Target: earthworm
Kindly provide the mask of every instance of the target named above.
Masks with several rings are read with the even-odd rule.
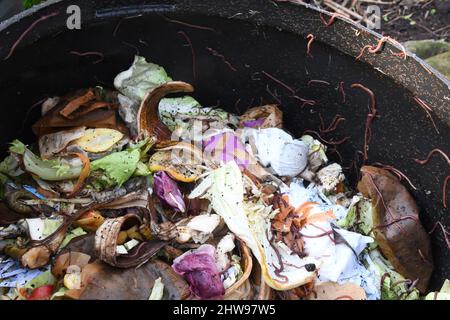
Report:
[[[183,36],[185,39],[187,43],[187,46],[189,46],[191,52],[192,60],[192,70],[194,79],[198,78],[197,77],[196,70],[196,62],[195,51],[193,47],[192,42],[188,35],[183,31],[178,31],[177,33]]]
[[[10,58],[15,51],[15,50],[20,43],[25,37],[37,24],[50,18],[59,15],[59,11],[57,11],[50,14],[41,17],[33,22],[21,35],[15,42],[12,46],[10,50],[8,55],[3,59],[4,61]]]

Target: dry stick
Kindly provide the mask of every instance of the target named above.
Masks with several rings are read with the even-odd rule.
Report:
[[[442,224],[442,223],[438,221],[434,226],[430,232],[428,233],[431,235],[439,225],[443,233],[444,237],[445,240],[448,248],[450,251],[450,240],[448,239],[448,235],[449,233]]]
[[[431,121],[435,130],[439,135],[440,133],[434,120],[431,114],[432,110],[430,106],[426,104],[423,100],[417,97],[413,97],[413,98],[418,105],[426,112],[428,119],[429,117]]]
[[[311,58],[313,58],[313,55],[311,53],[311,46],[313,42],[315,39],[314,35],[310,34],[308,34],[306,38],[308,39],[307,48],[306,54]]]
[[[83,57],[86,56],[97,56],[100,58],[92,63],[95,64],[102,62],[104,59],[104,54],[100,52],[93,52],[95,51],[89,52],[83,52],[71,51],[70,54],[72,54]]]
[[[177,24],[192,28],[209,31],[213,32],[217,32],[214,28],[200,25],[193,24],[185,22],[179,20],[171,19],[163,15],[161,15],[166,21]]]
[[[225,58],[225,56],[216,51],[216,50],[209,47],[205,48],[214,56],[219,58],[227,65],[229,69],[235,72],[238,70]]]
[[[427,164],[430,160],[432,155],[435,153],[438,153],[448,162],[446,163],[450,165],[450,160],[446,153],[445,153],[441,150],[436,148],[432,150],[431,150],[427,156],[425,160],[414,159],[416,162],[422,165],[423,165]]]
[[[364,160],[366,161],[368,158],[368,153],[369,145],[371,138],[372,134],[371,127],[374,121],[377,114],[375,95],[374,94],[371,90],[361,84],[357,83],[351,84],[351,88],[357,88],[364,91],[365,92],[370,96],[370,111],[367,116],[366,121],[365,131],[364,144]]]
[[[8,55],[3,59],[4,61],[10,58],[15,51],[15,50],[20,43],[31,30],[39,23],[57,15],[59,15],[59,10],[48,15],[43,16],[38,19],[31,24],[21,35],[15,42],[12,46],[10,50]]]
[[[188,35],[183,31],[178,31],[177,33],[183,36],[185,39],[187,43],[187,46],[189,46],[191,52],[192,60],[192,70],[194,79],[197,79],[196,68],[196,64],[195,51],[193,47],[192,42]]]

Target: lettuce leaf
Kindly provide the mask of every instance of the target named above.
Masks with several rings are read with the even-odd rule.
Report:
[[[133,174],[136,171],[138,163],[140,159],[140,149],[134,149],[132,150],[113,153],[98,160],[96,160],[91,163],[91,170],[94,171],[98,170],[102,170],[107,180],[104,181],[114,182],[116,185],[120,186],[128,180]]]
[[[385,259],[379,251],[375,249],[370,251],[369,256],[373,263],[368,266],[368,271],[375,271],[379,278],[384,280],[381,284],[381,300],[419,300],[419,291],[415,288],[409,292],[408,288],[408,284],[403,276],[397,272],[387,259]]]
[[[450,300],[450,281],[447,279],[446,279],[440,291],[438,292],[430,292],[425,298],[425,300]]]
[[[50,270],[47,270],[31,280],[27,282],[24,286],[25,289],[33,289],[38,288],[42,286],[49,285],[53,285],[56,283],[56,279],[52,274]]]
[[[122,72],[115,77],[114,84],[115,88],[124,95],[131,99],[135,100],[142,101],[147,93],[151,90],[163,84],[172,80],[167,74],[163,67],[153,63],[147,62],[145,58],[140,56],[136,56],[132,65],[128,70]]]
[[[72,230],[68,233],[66,235],[62,243],[61,244],[60,249],[64,248],[71,240],[77,237],[87,234],[87,232],[85,232],[83,228],[79,227]]]
[[[0,199],[3,199],[4,197],[5,189],[5,185],[8,180],[9,180],[7,176],[6,176],[1,173],[0,174]]]
[[[16,139],[10,145],[9,151],[13,153],[16,153],[22,155],[25,153],[26,147],[22,142]]]
[[[48,160],[44,160],[37,156],[27,148],[24,153],[23,158],[24,165],[27,171],[36,175],[43,180],[54,181],[59,181],[76,179],[80,176],[83,166],[82,164],[75,166],[70,165],[68,161],[60,158]]]

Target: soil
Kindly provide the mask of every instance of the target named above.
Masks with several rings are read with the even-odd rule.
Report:
[[[394,38],[401,42],[412,40],[419,40],[430,39],[450,41],[450,0],[432,0],[427,2],[409,1],[401,1],[397,4],[392,6],[385,6],[382,9],[383,14],[387,14],[388,22],[382,19],[381,32]]]

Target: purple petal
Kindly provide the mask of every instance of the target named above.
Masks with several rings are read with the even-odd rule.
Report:
[[[249,160],[250,158],[244,146],[240,141],[237,136],[230,132],[226,132],[211,137],[204,142],[204,152],[205,156],[209,156],[218,162],[226,163],[233,160],[237,163],[239,167],[246,168],[249,164]]]
[[[189,251],[174,260],[172,267],[175,272],[183,276],[188,282],[193,293],[200,298],[205,299],[222,298],[225,292],[225,290],[218,270],[216,265],[214,256],[215,248],[211,245],[204,245],[197,249]]]
[[[256,128],[259,127],[264,123],[265,119],[266,118],[262,118],[258,119],[249,121],[246,121],[242,123],[244,127]]]
[[[159,199],[167,205],[171,207],[176,211],[181,212],[185,212],[186,208],[183,196],[175,181],[174,181],[163,171],[159,171],[154,176],[154,190]]]

